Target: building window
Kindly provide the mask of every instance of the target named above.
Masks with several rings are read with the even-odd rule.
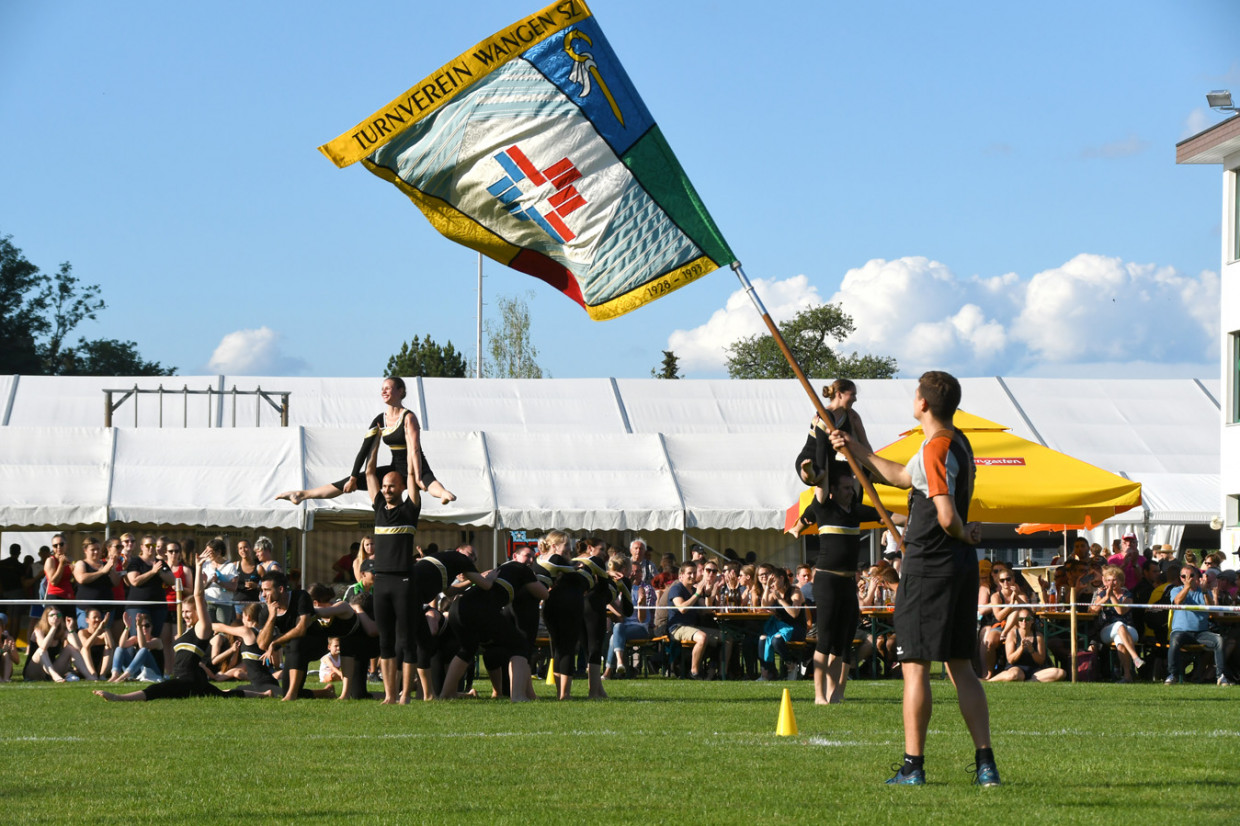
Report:
[[[1229,335],[1229,346],[1230,367],[1229,371],[1230,393],[1230,409],[1228,413],[1228,422],[1233,423],[1240,423],[1240,332],[1234,332]]]
[[[1232,196],[1230,228],[1232,233],[1231,256],[1231,261],[1240,261],[1240,170],[1233,170],[1229,176],[1232,192]]]

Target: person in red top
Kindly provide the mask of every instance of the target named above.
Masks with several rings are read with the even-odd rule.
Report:
[[[167,587],[165,595],[169,606],[175,606],[178,602],[178,593],[176,583],[180,581],[180,595],[187,595],[193,592],[193,569],[183,564],[182,548],[179,542],[175,540],[167,540],[165,544],[165,557],[168,568],[173,578],[172,584]]]
[[[856,458],[878,474],[887,484],[910,490],[899,600],[893,617],[904,681],[903,706],[905,752],[902,766],[888,784],[925,785],[924,748],[933,705],[929,677],[931,661],[943,661],[956,688],[959,708],[975,744],[975,782],[985,787],[1001,784],[991,748],[988,704],[984,689],[971,664],[976,642],[978,567],[975,546],[981,539],[980,524],[967,521],[975,470],[969,440],[952,423],[962,395],[959,381],[946,372],[930,371],[920,377],[912,409],[926,439],[906,466],[881,457],[839,429],[831,435],[835,449],[854,448]]]
[[[60,534],[55,534],[52,539],[52,554],[44,561],[44,573],[47,583],[46,597],[50,600],[72,600],[75,596],[72,575],[73,562],[68,555],[66,539]]]

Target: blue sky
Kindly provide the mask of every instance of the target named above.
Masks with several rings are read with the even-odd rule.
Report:
[[[937,366],[965,375],[1217,376],[1220,167],[1174,165],[1174,143],[1222,119],[1204,105],[1207,90],[1240,87],[1239,6],[1230,0],[1003,3],[766,4],[595,0],[590,6],[714,217],[778,319],[815,300],[839,300],[858,322],[847,348],[897,357],[904,376]],[[191,374],[377,376],[401,342],[423,334],[474,355],[476,254],[441,238],[399,192],[357,167],[339,171],[315,149],[477,41],[541,6],[481,0],[467,5],[389,4],[343,15],[341,4],[11,2],[0,5],[0,153],[4,158],[0,230],[47,272],[68,259],[83,282],[100,284],[110,308],[82,334],[135,340],[142,354]],[[598,323],[543,283],[487,261],[487,296],[531,293],[540,364],[555,377],[647,376],[671,345],[691,378],[723,377],[722,352],[729,340],[761,328],[732,274],[724,270],[621,319]]]

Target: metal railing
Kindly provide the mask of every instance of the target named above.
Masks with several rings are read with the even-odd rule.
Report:
[[[227,390],[208,387],[202,390],[189,388],[186,384],[179,389],[166,389],[162,384],[156,389],[141,388],[136,385],[128,389],[104,389],[105,409],[104,413],[105,427],[112,428],[114,414],[128,399],[133,398],[134,426],[139,424],[138,398],[143,395],[156,395],[158,400],[158,427],[164,427],[164,396],[180,396],[182,400],[182,427],[188,427],[189,396],[206,395],[207,427],[223,427],[224,411],[223,407],[224,397],[231,397],[231,427],[237,427],[237,397],[253,395],[264,401],[280,415],[280,427],[289,427],[289,391],[265,391],[260,386],[252,390],[239,390],[235,385]],[[254,406],[256,427],[261,425],[260,415],[262,408],[257,399]],[[122,394],[119,399],[114,399],[114,394]]]

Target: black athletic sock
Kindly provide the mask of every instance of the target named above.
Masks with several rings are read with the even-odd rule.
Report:
[[[992,748],[986,747],[988,748],[977,749],[975,752],[975,763],[980,766],[985,763],[994,763],[994,756]]]
[[[924,767],[924,755],[913,756],[906,753],[903,758],[903,764],[899,772],[906,776],[912,773],[916,770],[922,770]]]

